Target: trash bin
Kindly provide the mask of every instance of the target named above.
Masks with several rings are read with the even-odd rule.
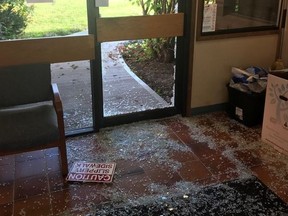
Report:
[[[256,93],[252,92],[252,93],[243,92],[237,89],[232,87],[228,84],[227,86],[228,92],[228,99],[227,112],[230,117],[249,127],[257,125],[262,123],[263,119],[265,100],[265,91],[260,93]]]

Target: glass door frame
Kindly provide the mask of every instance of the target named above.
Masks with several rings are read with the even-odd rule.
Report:
[[[192,35],[191,34],[191,22],[193,5],[195,5],[195,1],[179,1],[178,11],[184,13],[184,31],[183,36],[177,37],[176,64],[175,91],[175,102],[174,107],[169,107],[160,109],[150,110],[114,116],[104,117],[103,102],[102,64],[101,53],[101,43],[97,42],[97,24],[96,19],[100,17],[99,12],[99,8],[95,6],[95,0],[87,0],[88,29],[88,33],[95,35],[95,59],[90,61],[91,71],[92,108],[93,116],[93,127],[94,131],[98,131],[104,127],[112,126],[129,123],[142,120],[161,118],[180,114],[187,117],[190,113],[191,95],[190,81],[191,75],[190,49],[191,49],[190,43]]]

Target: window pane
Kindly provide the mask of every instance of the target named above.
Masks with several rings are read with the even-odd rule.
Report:
[[[213,32],[232,32],[236,30],[238,32],[245,29],[245,30],[249,29],[252,30],[260,27],[269,28],[271,29],[277,27],[278,24],[280,7],[281,0],[204,0],[203,18],[202,33]]]

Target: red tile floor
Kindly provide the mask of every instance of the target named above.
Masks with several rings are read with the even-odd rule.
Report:
[[[255,175],[286,202],[288,202],[288,156],[278,152],[271,147],[261,142],[261,125],[250,128],[246,127],[227,117],[225,113],[219,112],[187,118],[178,116],[170,118],[136,123],[102,130],[96,134],[91,134],[67,139],[68,158],[70,167],[74,161],[83,160],[89,160],[100,161],[113,160],[117,165],[112,184],[90,183],[80,183],[66,182],[60,171],[58,149],[51,149],[4,157],[0,158],[0,216],[21,215],[90,215],[94,204],[110,201],[114,202],[154,195],[170,188],[175,188],[176,183],[183,182],[191,182],[199,185],[203,185],[225,181],[237,178],[248,173]]]

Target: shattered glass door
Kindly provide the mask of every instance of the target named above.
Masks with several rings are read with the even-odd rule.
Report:
[[[147,38],[105,41],[101,43],[102,72],[103,84],[103,101],[104,117],[116,116],[119,115],[139,112],[149,110],[161,109],[174,106],[175,59],[176,47],[175,37],[167,38]],[[100,7],[99,12],[101,18],[118,18],[122,17],[126,18],[145,15],[140,5],[131,3],[134,1],[126,0],[121,1],[109,1],[109,7]],[[177,7],[176,1],[170,1],[174,9],[172,9],[173,13],[177,11]],[[157,14],[155,11],[150,11],[151,15]],[[169,47],[165,50],[160,50],[167,46]],[[130,25],[128,21],[126,25]]]

